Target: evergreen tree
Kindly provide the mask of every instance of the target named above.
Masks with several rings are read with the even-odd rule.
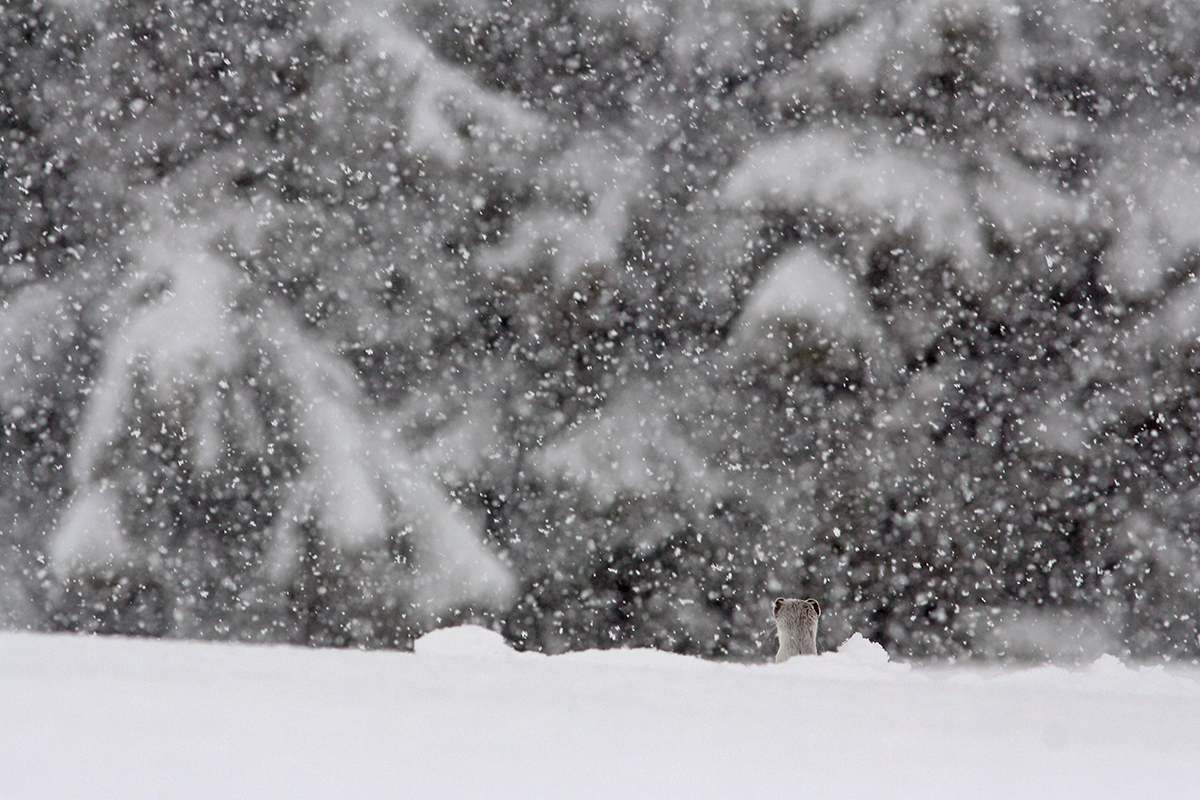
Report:
[[[406,325],[412,315],[441,313],[453,323],[454,259],[422,264],[432,275],[409,270],[440,232],[396,232],[395,221],[411,209],[449,223],[468,188],[457,172],[472,148],[491,154],[488,130],[511,141],[528,115],[428,57],[412,37],[389,40],[383,55],[371,55],[361,30],[334,26],[324,11],[295,5],[199,4],[168,1],[104,5],[77,21],[36,6],[49,29],[78,31],[78,67],[54,112],[83,118],[92,135],[77,139],[72,181],[121,205],[54,283],[30,277],[5,302],[6,353],[14,353],[6,422],[25,418],[19,399],[47,383],[39,395],[77,421],[65,434],[69,500],[43,542],[17,541],[30,561],[50,564],[64,584],[45,595],[58,625],[133,632],[398,644],[456,609],[502,605],[512,589],[508,569],[478,541],[474,520],[451,502],[361,389],[353,357],[397,351],[425,358],[433,325]],[[430,197],[427,185],[410,186],[413,171],[438,171],[458,190]],[[33,337],[62,316],[77,326],[46,342]],[[91,356],[83,369],[56,373],[50,368],[82,350]],[[446,114],[472,115],[474,130],[463,133]],[[317,236],[344,255],[335,260],[311,247]],[[59,432],[47,426],[29,443],[35,452]],[[74,377],[87,384],[72,395],[54,383]],[[496,150],[494,174],[513,169]]]

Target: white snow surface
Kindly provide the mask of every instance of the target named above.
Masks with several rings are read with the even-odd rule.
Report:
[[[440,630],[419,640],[412,654],[20,633],[0,633],[0,784],[5,798],[355,798],[745,798],[778,796],[832,798],[1193,798],[1200,787],[1200,669],[1129,666],[1108,655],[1082,669],[1047,667],[1013,670],[917,667],[890,662],[881,648],[857,635],[835,652],[771,665],[718,663],[647,650],[592,651],[550,657],[510,650],[498,635],[476,627]]]

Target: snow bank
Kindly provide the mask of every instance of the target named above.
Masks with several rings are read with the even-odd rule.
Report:
[[[465,625],[460,627],[444,628],[427,634],[414,642],[414,653],[419,656],[450,657],[510,657],[514,652],[499,633],[475,625]]]
[[[1075,798],[1186,797],[1196,790],[1195,755],[1200,747],[1200,669],[1128,666],[1108,656],[1079,671],[1050,667],[1015,671],[918,667],[890,662],[880,647],[856,635],[832,653],[775,664],[723,664],[649,650],[592,651],[551,657],[515,653],[493,632],[469,627],[435,632],[417,641],[414,654],[0,633],[0,783],[11,800],[32,798],[423,797],[555,798],[813,796],[835,798]]]

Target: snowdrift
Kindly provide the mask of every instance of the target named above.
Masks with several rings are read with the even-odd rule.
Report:
[[[0,635],[0,780],[6,798],[370,798],[811,797],[840,798],[1111,798],[1192,796],[1198,786],[1196,753],[1200,751],[1200,669],[1128,666],[1108,656],[1083,669],[982,670],[971,668],[927,668],[891,663],[882,649],[856,635],[836,652],[777,665],[720,664],[648,650],[593,651],[550,657],[513,651],[494,633],[470,627],[435,632],[418,641],[413,654],[11,633]]]

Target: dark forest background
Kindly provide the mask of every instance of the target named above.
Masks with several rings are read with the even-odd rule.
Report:
[[[435,2],[167,0],[8,0],[0,9],[0,616],[6,627],[369,646],[405,646],[421,631],[460,620],[482,620],[528,650],[644,645],[712,657],[761,658],[773,596],[814,596],[822,603],[822,649],[858,631],[904,657],[1079,657],[1100,652],[1195,659],[1200,649],[1200,12],[1194,4],[1135,0],[828,0]]]

